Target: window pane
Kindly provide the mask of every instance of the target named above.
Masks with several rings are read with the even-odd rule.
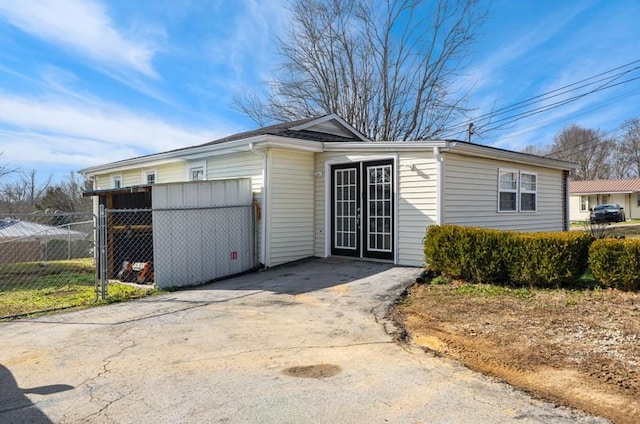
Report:
[[[536,209],[536,194],[532,193],[522,193],[521,196],[521,210],[524,211],[535,211]]]
[[[516,211],[516,193],[506,192],[501,192],[499,196],[499,211]]]
[[[515,172],[506,172],[502,171],[504,172],[500,172],[500,176],[499,181],[500,190],[517,190],[517,176]]]
[[[536,191],[536,175],[523,173],[521,175],[521,187],[523,190],[532,191]]]

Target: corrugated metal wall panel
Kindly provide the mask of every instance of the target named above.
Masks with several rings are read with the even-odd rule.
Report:
[[[153,187],[153,236],[155,280],[158,287],[171,287],[198,284],[251,269],[255,265],[254,234],[251,183],[251,179],[236,179],[234,180],[204,181],[172,184],[158,184]]]

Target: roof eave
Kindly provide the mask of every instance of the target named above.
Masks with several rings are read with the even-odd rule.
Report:
[[[367,142],[324,142],[324,151],[333,152],[339,152],[353,150],[382,151],[405,151],[426,150],[430,150],[436,147],[446,148],[448,145],[448,141],[374,141],[369,141]]]
[[[579,167],[575,163],[554,159],[518,152],[512,151],[480,145],[457,142],[450,142],[450,152],[460,154],[492,159],[501,160],[512,162],[539,166],[549,168],[571,171]]]

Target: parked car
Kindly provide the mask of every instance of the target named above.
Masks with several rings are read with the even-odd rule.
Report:
[[[592,209],[590,213],[590,224],[599,223],[618,222],[622,222],[626,220],[625,215],[624,208],[617,204],[601,204]]]

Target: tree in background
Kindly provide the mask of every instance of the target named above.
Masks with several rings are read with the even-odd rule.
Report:
[[[36,169],[28,171],[23,171],[21,177],[18,181],[4,185],[0,191],[0,211],[7,213],[28,213],[33,212],[36,208],[36,203],[46,191],[51,183],[51,177],[47,178],[44,182],[38,182],[37,173]]]
[[[573,124],[561,130],[555,137],[554,141],[548,149],[546,156],[573,162],[579,165],[573,177],[576,180],[583,180],[606,179],[617,176],[612,175],[613,166],[612,161],[613,154],[616,150],[616,142],[612,139],[606,138],[602,131],[585,128]]]
[[[86,182],[81,183],[78,177],[71,171],[67,180],[60,183],[54,186],[49,187],[41,198],[36,204],[37,210],[44,211],[73,212],[90,212],[92,206],[91,199],[82,196],[82,192],[86,186]]]
[[[90,187],[86,181],[81,181],[75,173],[70,173],[68,179],[53,185],[49,176],[44,182],[38,182],[36,169],[22,173],[21,178],[17,181],[0,186],[0,213],[9,214],[15,214],[30,213],[38,211],[80,212],[91,212],[92,204],[90,198],[82,197],[83,189]]]
[[[17,170],[13,168],[10,168],[6,165],[0,165],[0,179],[5,176],[10,174],[16,172]],[[5,152],[0,152],[0,158],[4,153]]]
[[[478,0],[290,0],[292,23],[287,37],[279,40],[279,48],[284,60],[274,82],[268,83],[272,90],[263,97],[249,93],[235,105],[262,126],[268,121],[286,121],[335,112],[368,137],[375,140],[415,140],[438,137],[452,121],[464,114],[464,95],[453,91],[453,80],[459,76],[471,44],[485,17],[485,10],[480,7]]]
[[[640,118],[632,118],[623,123],[622,128],[624,132],[619,144],[619,157],[620,169],[618,173],[623,177],[632,178],[640,177]]]

